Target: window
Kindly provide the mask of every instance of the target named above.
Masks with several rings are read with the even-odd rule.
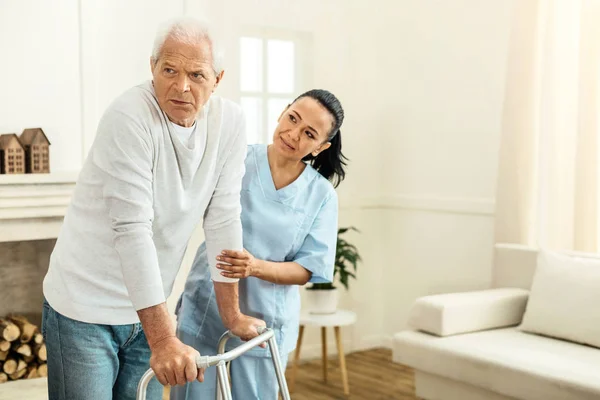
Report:
[[[300,34],[292,34],[288,32],[259,32],[261,33],[241,37],[239,42],[240,48],[240,74],[239,78],[240,100],[246,119],[246,130],[248,143],[270,143],[276,126],[278,117],[284,109],[295,97],[304,83],[308,80],[299,67],[299,60],[305,58],[307,40]]]

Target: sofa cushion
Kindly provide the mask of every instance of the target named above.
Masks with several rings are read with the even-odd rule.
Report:
[[[411,309],[408,322],[410,326],[422,331],[441,336],[445,336],[494,328],[513,326],[517,325],[521,322],[527,301],[529,291],[516,288],[500,288],[487,290],[425,296],[417,299]]]
[[[535,272],[537,256],[538,252],[537,249],[526,246],[516,244],[496,243],[494,250],[494,263],[492,281],[493,287],[516,287],[529,290],[533,281],[533,277]]]
[[[529,299],[520,329],[530,332],[600,347],[600,278],[600,259],[555,253],[543,251],[539,252],[536,270]]]
[[[539,400],[567,400],[600,399],[600,349],[522,332],[515,328],[507,328],[440,338],[429,334],[413,331],[404,331],[395,335],[393,341],[394,361],[404,364],[416,369],[473,385],[487,390],[518,399]]]

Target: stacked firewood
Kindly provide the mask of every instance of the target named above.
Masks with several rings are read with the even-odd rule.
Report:
[[[10,380],[27,379],[47,376],[47,355],[46,348],[43,337],[37,326],[29,322],[25,317],[19,316],[12,316],[5,318],[0,318],[0,384]]]

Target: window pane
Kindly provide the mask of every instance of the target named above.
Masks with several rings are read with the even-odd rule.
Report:
[[[285,108],[291,103],[292,99],[281,99],[269,99],[268,102],[268,144],[272,143],[272,137],[277,126],[279,117]]]
[[[260,98],[250,97],[241,97],[241,103],[246,119],[246,131],[248,144],[261,143],[262,129],[262,101]]]
[[[294,48],[294,43],[290,41],[276,40],[268,40],[268,67],[267,71],[268,75],[268,91],[271,93],[293,93],[294,89],[294,65],[295,61]]]
[[[240,40],[240,87],[242,91],[262,91],[263,84],[262,80],[263,72],[263,43],[262,39],[249,37],[242,37]]]

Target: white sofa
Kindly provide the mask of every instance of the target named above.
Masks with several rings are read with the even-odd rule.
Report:
[[[417,397],[429,400],[567,400],[600,399],[600,349],[525,332],[517,328],[523,317],[536,266],[537,251],[523,246],[499,244],[495,248],[493,279],[493,288],[485,291],[425,297],[417,300],[411,314],[409,325],[419,328],[398,333],[393,337],[393,360],[414,368]]]

